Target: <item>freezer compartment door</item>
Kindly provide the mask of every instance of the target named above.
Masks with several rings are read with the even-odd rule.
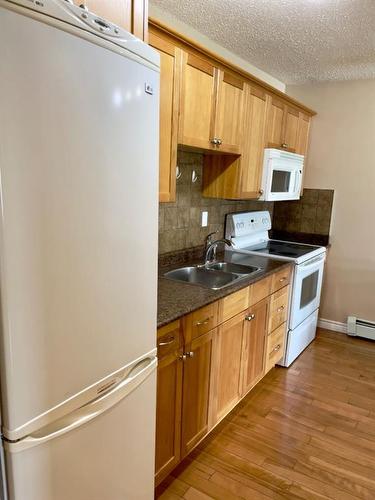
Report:
[[[92,42],[0,7],[0,159],[1,193],[0,237],[2,321],[2,371],[3,424],[13,432],[155,347],[156,340],[157,254],[158,101],[159,74],[133,60],[97,45],[94,34]],[[145,84],[153,87],[153,95],[145,91]],[[142,233],[142,238],[136,238],[135,233]]]
[[[5,450],[9,491],[11,500],[123,500],[127,499],[148,500],[153,499],[154,477],[154,449],[156,381],[156,372],[154,368],[136,388],[110,408],[90,419],[82,416],[82,422],[60,433],[57,426],[54,433],[51,427],[46,435],[36,435],[30,447],[16,449],[11,447]]]

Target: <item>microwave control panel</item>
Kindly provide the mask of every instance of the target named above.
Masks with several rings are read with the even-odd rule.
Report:
[[[254,233],[261,232],[265,232],[271,229],[271,222],[270,213],[267,211],[258,211],[254,212],[250,212],[234,214],[229,215],[228,225],[226,233],[232,237],[238,237],[250,235]]]

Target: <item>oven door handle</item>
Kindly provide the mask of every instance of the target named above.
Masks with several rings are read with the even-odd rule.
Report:
[[[299,268],[300,269],[302,273],[311,269],[316,268],[318,269],[323,262],[324,264],[325,258],[325,254],[323,254],[316,257],[310,261],[307,261],[306,263],[298,265],[297,268],[297,272]]]

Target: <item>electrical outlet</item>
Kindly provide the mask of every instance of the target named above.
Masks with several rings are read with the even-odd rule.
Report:
[[[201,216],[201,226],[203,227],[207,227],[208,225],[208,211],[202,211]]]

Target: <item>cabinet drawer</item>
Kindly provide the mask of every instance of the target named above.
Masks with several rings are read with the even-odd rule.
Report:
[[[229,319],[233,317],[239,313],[245,310],[249,307],[249,286],[223,298],[220,302],[219,311],[220,323],[224,322]]]
[[[180,326],[180,321],[178,320],[160,328],[157,333],[157,354],[159,359],[163,358],[169,354],[176,351],[180,348],[181,343]]]
[[[269,322],[268,329],[268,333],[272,332],[283,323],[285,322],[287,318],[288,308],[289,286],[286,286],[275,293],[271,296],[270,305]]]
[[[218,302],[214,302],[192,313],[186,317],[186,337],[185,341],[188,342],[198,337],[216,327],[218,323]]]
[[[250,288],[250,305],[254,305],[263,299],[269,296],[271,292],[272,276],[269,276],[253,284]]]
[[[272,277],[271,293],[273,293],[284,287],[289,284],[291,276],[291,267],[287,267],[287,268],[281,270],[273,274]]]
[[[266,369],[267,373],[276,363],[280,361],[283,356],[284,352],[285,345],[286,323],[281,324],[272,334],[268,336],[267,340],[267,344]]]

